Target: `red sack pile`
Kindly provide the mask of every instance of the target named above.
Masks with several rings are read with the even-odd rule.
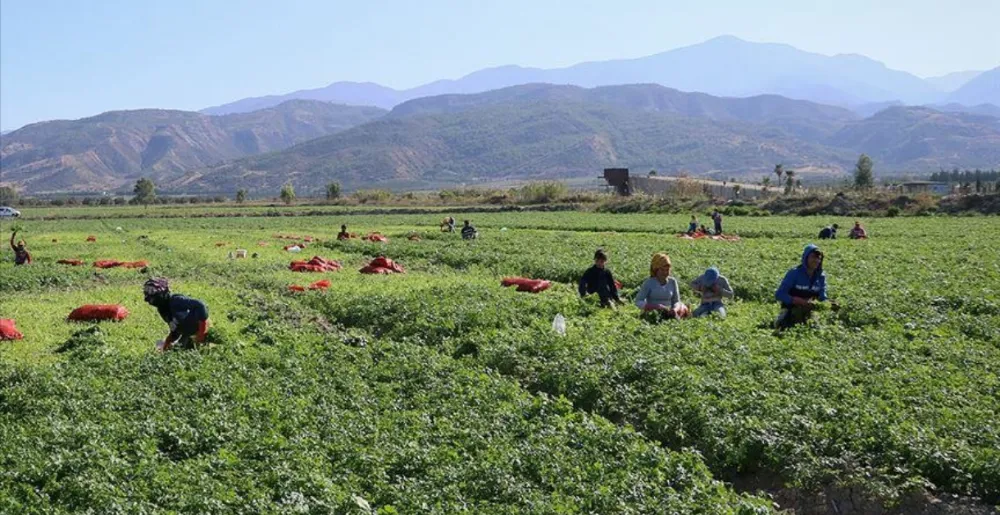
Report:
[[[383,257],[377,257],[364,267],[360,269],[360,272],[364,274],[382,274],[405,273],[405,269],[400,265],[390,259]]]
[[[516,291],[523,292],[538,293],[547,289],[551,286],[551,281],[536,279],[531,279],[520,277],[507,277],[502,280],[501,285],[505,287],[513,286],[517,286]]]
[[[114,260],[98,260],[93,263],[93,267],[105,269],[120,267],[123,268],[143,268],[149,265],[148,261],[143,260],[131,262]]]
[[[11,319],[0,319],[0,341],[7,340],[18,340],[23,339],[23,334],[16,329],[15,320]]]
[[[332,272],[339,271],[342,267],[339,262],[326,259],[318,256],[315,256],[308,261],[292,261],[288,268],[294,272]]]
[[[77,259],[61,259],[57,261],[57,264],[64,264],[74,266],[80,266],[84,264],[85,263],[81,260]]]
[[[91,235],[87,237],[86,241],[89,242],[96,242],[96,237],[92,235]]]
[[[129,314],[128,310],[122,305],[84,305],[72,311],[68,316],[68,320],[75,321],[100,321],[105,320],[116,321],[120,321],[126,318]]]
[[[374,242],[388,242],[388,238],[384,236],[379,233],[375,232],[364,237],[363,239],[367,241]]]
[[[338,233],[337,237],[338,241],[342,241],[350,239],[357,239],[358,237],[359,236],[355,233],[349,233],[345,235],[344,233]]]
[[[320,280],[313,283],[308,286],[309,290],[326,290],[331,286],[331,282],[327,279],[323,279],[325,280]],[[304,292],[307,288],[299,285],[291,285],[287,288],[291,291],[300,292]]]

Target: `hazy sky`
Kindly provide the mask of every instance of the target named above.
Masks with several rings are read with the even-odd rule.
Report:
[[[441,78],[455,78],[484,67],[509,64],[543,67],[567,66],[582,61],[644,56],[727,34],[753,41],[780,42],[822,54],[859,53],[881,61],[891,67],[924,76],[1000,66],[1000,0],[706,0],[702,1],[630,0],[399,0],[161,0],[0,0],[0,128],[12,129],[34,121],[87,116],[114,109],[157,107],[194,110],[246,97],[319,87],[338,80],[371,81],[402,89]]]

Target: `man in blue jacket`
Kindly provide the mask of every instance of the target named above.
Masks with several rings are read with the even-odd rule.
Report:
[[[823,260],[823,253],[815,244],[809,244],[804,249],[800,265],[788,271],[778,288],[775,295],[776,299],[781,303],[782,309],[776,322],[777,328],[782,329],[807,321],[818,302],[827,301],[826,278],[822,268]]]

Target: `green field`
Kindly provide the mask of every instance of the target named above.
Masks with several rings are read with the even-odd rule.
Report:
[[[825,242],[829,292],[843,309],[821,312],[810,325],[776,335],[768,326],[778,311],[773,290],[823,224],[852,221],[803,217],[726,217],[726,228],[742,237],[740,242],[686,241],[673,236],[686,225],[686,216],[573,213],[470,213],[482,236],[472,243],[436,231],[440,214],[216,218],[125,218],[110,220],[36,220],[28,209],[21,225],[36,263],[14,269],[8,249],[0,266],[0,316],[16,319],[26,339],[0,343],[0,513],[268,512],[337,513],[764,513],[774,508],[770,493],[846,490],[886,507],[909,502],[914,492],[969,497],[980,507],[1000,504],[1000,225],[996,218],[901,218],[865,220],[872,240]],[[717,264],[736,289],[727,317],[648,324],[632,306],[614,312],[598,309],[596,299],[578,300],[574,283],[599,245],[612,256],[609,265],[629,296],[647,275],[651,253],[668,251],[686,303],[697,304],[687,284],[709,266]],[[141,296],[142,271],[56,265],[57,258],[150,260],[152,273],[170,278],[174,290],[206,300],[214,324],[210,347],[156,354],[152,346],[167,330]],[[122,323],[70,324],[64,318],[78,304],[124,303],[132,315]],[[314,255],[341,260],[345,270],[322,274],[291,273],[287,263]],[[507,274],[555,280],[555,287],[536,296],[499,287]],[[405,276],[365,276],[356,271],[380,252],[406,266]],[[343,222],[354,232],[382,231],[389,244],[330,241]],[[325,241],[294,256],[274,234],[311,235]],[[326,292],[290,293],[286,287],[324,278],[334,283]],[[226,253],[239,247],[261,254],[257,259],[229,260]],[[550,326],[558,312],[567,317],[567,335],[560,337]]]

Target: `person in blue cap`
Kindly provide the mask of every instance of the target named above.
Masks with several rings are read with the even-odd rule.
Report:
[[[807,321],[819,302],[827,301],[826,277],[823,268],[824,255],[817,245],[809,244],[805,248],[802,254],[800,265],[788,271],[779,286],[775,294],[776,300],[781,303],[782,308],[776,322],[776,327],[781,330]],[[833,303],[832,307],[836,309],[837,305]]]
[[[719,269],[712,266],[690,284],[693,290],[700,294],[702,298],[700,306],[693,313],[694,318],[712,313],[716,313],[722,318],[726,318],[726,310],[723,302],[723,298],[732,298],[734,293],[728,279],[720,274]]]

